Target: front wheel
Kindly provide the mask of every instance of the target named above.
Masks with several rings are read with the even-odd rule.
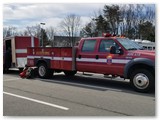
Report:
[[[131,85],[135,91],[142,92],[147,92],[151,91],[154,87],[155,79],[152,73],[149,71],[145,69],[138,69],[140,70],[136,70],[131,73],[131,77],[130,81]]]
[[[46,64],[44,63],[42,63],[38,65],[38,74],[40,78],[51,78],[53,75],[53,70],[49,69],[48,68]]]

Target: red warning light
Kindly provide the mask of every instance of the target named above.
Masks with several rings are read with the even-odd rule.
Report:
[[[102,33],[102,36],[105,37],[110,37],[113,36],[109,33]]]
[[[119,37],[124,38],[125,38],[125,34],[124,36],[123,34]]]

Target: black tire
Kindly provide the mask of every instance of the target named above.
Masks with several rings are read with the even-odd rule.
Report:
[[[22,72],[24,68],[19,68],[19,72],[21,73]]]
[[[3,72],[4,74],[8,74],[9,72],[9,68],[3,68]]]
[[[51,78],[53,75],[53,70],[49,69],[48,68],[46,64],[44,63],[40,63],[38,66],[38,74],[40,78]]]
[[[76,71],[64,71],[65,75],[68,76],[73,76],[78,72]]]
[[[131,73],[131,76],[130,83],[133,89],[136,91],[145,93],[146,92],[150,92],[152,89],[153,91],[153,89],[155,85],[155,78],[153,74],[149,71],[145,69],[138,69],[140,70],[136,70]]]

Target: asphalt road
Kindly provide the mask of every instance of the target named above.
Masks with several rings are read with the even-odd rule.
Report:
[[[51,79],[42,79],[38,78],[30,79],[22,79],[18,76],[18,72],[11,72],[8,74],[3,74],[3,115],[6,116],[155,116],[156,112],[155,101],[155,92],[149,93],[139,93],[135,92],[131,89],[128,81],[124,81],[118,78],[112,81],[110,78],[105,78],[101,75],[96,74],[92,76],[90,75],[83,75],[79,73],[74,77],[67,77],[62,74],[57,74]]]

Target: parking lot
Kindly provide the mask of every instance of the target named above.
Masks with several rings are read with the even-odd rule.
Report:
[[[18,75],[19,73],[15,71],[10,71],[10,74],[3,74],[3,115],[6,116],[153,116],[156,114],[155,109],[155,92],[147,93],[140,93],[133,91],[129,84],[128,80],[125,81],[119,78],[111,80],[111,78],[104,78],[103,75],[95,74],[94,75],[90,74],[86,74],[78,73],[73,77],[66,77],[63,73],[55,74],[52,79],[42,79],[38,78],[30,79],[21,79]]]

